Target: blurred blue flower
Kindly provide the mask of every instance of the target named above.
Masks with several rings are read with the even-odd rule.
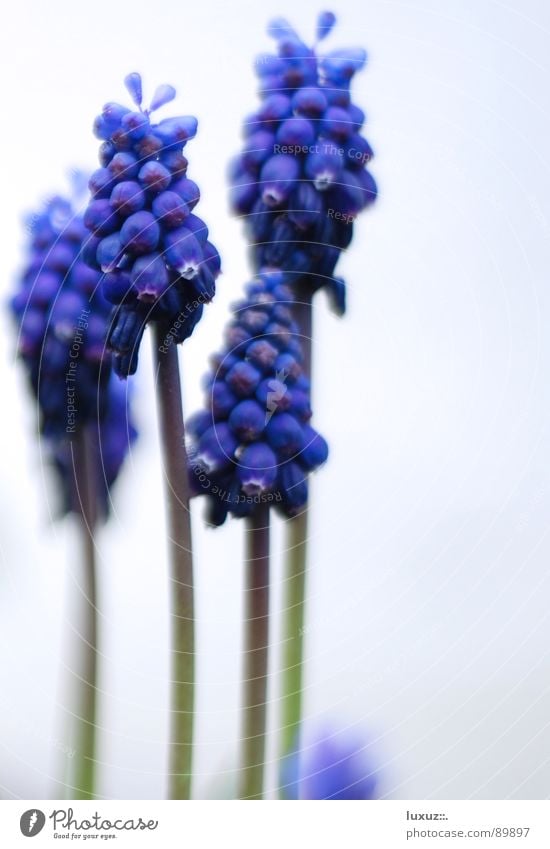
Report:
[[[187,159],[181,154],[185,144],[197,134],[197,120],[191,116],[172,117],[152,124],[151,113],[173,99],[176,93],[171,85],[158,86],[148,109],[142,109],[142,82],[139,74],[133,72],[124,80],[137,108],[133,109],[114,103],[107,103],[93,125],[96,135],[103,140],[100,150],[100,167],[92,174],[89,184],[92,197],[84,216],[85,225],[91,233],[84,257],[91,267],[103,273],[102,285],[105,298],[115,306],[107,343],[113,354],[114,369],[120,377],[136,372],[140,342],[146,325],[150,320],[161,320],[168,329],[167,344],[178,344],[190,336],[201,317],[204,305],[214,297],[216,279],[220,271],[220,258],[215,248],[208,240],[208,226],[193,212],[200,198],[199,188],[187,175]]]
[[[296,749],[283,760],[281,771],[281,784],[287,799],[328,800],[376,800],[379,780],[378,768],[373,760],[366,743],[352,738],[343,732],[327,730],[323,735],[318,735],[300,751]]]
[[[281,283],[281,274],[275,273],[259,276],[247,286],[245,298],[233,306],[233,316],[226,330],[224,349],[212,359],[212,369],[207,379],[206,408],[191,418],[186,428],[190,438],[190,478],[193,495],[207,495],[209,506],[208,517],[211,524],[221,525],[229,513],[237,517],[250,516],[260,502],[271,504],[287,517],[295,515],[306,505],[308,494],[307,475],[327,460],[328,447],[325,441],[311,426],[310,385],[302,370],[302,352],[299,331],[290,311],[294,301],[291,289]]]
[[[40,432],[47,442],[51,459],[59,473],[62,485],[64,508],[79,511],[78,497],[75,491],[72,446],[84,428],[94,434],[98,453],[104,461],[97,469],[101,500],[106,508],[109,489],[115,480],[131,443],[136,437],[136,431],[130,419],[127,392],[122,393],[111,373],[111,355],[105,348],[111,306],[103,297],[100,284],[101,273],[90,268],[82,259],[87,232],[81,215],[77,212],[73,201],[56,195],[38,213],[28,217],[27,228],[30,237],[26,249],[27,259],[9,306],[18,328],[18,355],[24,364],[39,411]],[[76,174],[75,183],[81,181],[81,175]]]
[[[336,311],[342,313],[345,308],[345,288],[342,280],[333,276],[340,252],[349,245],[353,234],[353,223],[358,214],[376,199],[376,185],[367,167],[373,155],[372,149],[360,132],[365,119],[365,113],[351,102],[350,87],[354,74],[366,64],[366,52],[359,48],[336,50],[323,55],[305,44],[287,21],[278,18],[270,24],[269,33],[277,42],[277,55],[266,54],[257,58],[254,68],[260,80],[261,106],[244,123],[244,144],[242,152],[232,163],[230,173],[232,208],[244,219],[256,270],[275,267],[284,270],[289,283],[306,280],[313,290],[326,286]],[[327,38],[335,22],[335,16],[328,11],[318,16],[317,41]]]

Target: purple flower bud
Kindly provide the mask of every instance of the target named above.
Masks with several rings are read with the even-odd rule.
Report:
[[[124,181],[117,184],[114,188],[110,197],[110,203],[113,209],[117,211],[122,217],[126,217],[143,209],[146,201],[144,192],[139,183],[132,181]]]
[[[227,384],[238,397],[243,398],[252,395],[260,382],[261,376],[260,372],[251,364],[241,360],[230,369],[225,378]]]
[[[299,165],[296,157],[284,154],[276,154],[265,163],[260,174],[260,181],[262,185],[262,199],[267,206],[274,207],[281,205],[289,196],[299,175]]]
[[[331,11],[327,11],[320,13],[317,22],[316,37],[319,42],[328,36],[332,30],[336,22],[336,16]]]
[[[162,120],[155,128],[155,132],[161,140],[163,144],[164,150],[171,149],[176,149],[180,150],[186,142],[196,136],[198,124],[197,120],[192,116],[182,116]]]
[[[324,206],[322,197],[312,184],[306,181],[301,181],[296,186],[289,200],[288,219],[298,230],[305,231],[314,226],[318,223],[324,213]]]
[[[181,227],[166,234],[164,239],[165,251],[164,253],[167,263],[186,279],[191,279],[198,273],[203,257],[201,246],[199,242],[193,233],[185,227]]]
[[[163,258],[157,253],[152,253],[140,257],[134,262],[130,276],[131,281],[137,290],[137,296],[140,301],[147,302],[156,301],[167,289],[170,283],[168,273]]]
[[[118,228],[119,222],[117,214],[112,209],[108,200],[104,199],[100,199],[91,201],[84,215],[84,225],[96,235],[103,236],[113,232]]]
[[[97,261],[97,249],[101,241],[101,237],[97,236],[88,235],[83,242],[81,255],[84,262],[92,268],[99,271],[100,267]]]
[[[138,106],[140,106],[142,102],[142,79],[140,74],[136,72],[132,72],[125,77],[124,83],[134,103]]]
[[[232,431],[226,422],[219,422],[206,430],[199,439],[197,451],[194,460],[201,465],[210,473],[214,473],[231,466],[238,443]]]
[[[137,158],[132,154],[128,152],[119,152],[113,157],[108,166],[108,169],[117,181],[124,180],[131,180],[137,176],[140,166]]]
[[[211,388],[210,400],[212,408],[212,413],[215,419],[225,418],[231,412],[237,403],[237,398],[224,381],[220,381],[216,380],[213,384]]]
[[[256,391],[256,398],[266,411],[265,420],[266,425],[273,414],[288,411],[290,404],[290,395],[288,388],[283,376],[277,377],[277,372],[276,375],[263,379],[260,383]]]
[[[138,141],[144,138],[150,130],[150,124],[148,116],[141,112],[129,112],[123,118],[121,124],[121,129],[131,141]]]
[[[307,503],[308,495],[308,487],[307,478],[304,472],[297,462],[287,462],[279,468],[278,483],[282,497],[282,504],[284,511],[287,516],[297,516]]]
[[[110,272],[115,270],[122,256],[123,252],[120,235],[119,233],[113,233],[101,240],[97,249],[97,261],[103,272]]]
[[[156,219],[153,214],[144,210],[130,215],[125,221],[121,228],[120,235],[121,247],[125,250],[129,251],[134,255],[147,254],[154,250],[158,245],[160,238],[160,228]]]
[[[253,442],[260,438],[265,426],[265,411],[256,401],[247,399],[240,402],[233,408],[229,416],[229,425],[237,437],[244,442]]]
[[[237,477],[240,482],[242,490],[247,496],[255,496],[271,490],[277,478],[277,457],[270,447],[265,442],[257,442],[246,446],[238,458]]]
[[[325,113],[322,123],[322,128],[325,133],[332,138],[340,142],[344,141],[353,133],[354,125],[351,116],[347,110],[336,106],[331,106]]]
[[[249,170],[262,165],[265,160],[274,153],[274,148],[275,136],[270,132],[266,130],[259,130],[247,137],[242,154],[242,164],[245,169]]]
[[[135,150],[142,164],[145,160],[156,160],[165,150],[162,140],[153,132],[147,132],[135,145]]]
[[[264,100],[257,114],[258,119],[263,122],[279,121],[291,115],[292,111],[291,100],[287,95],[281,94],[272,94]]]
[[[312,418],[312,412],[310,404],[310,398],[309,393],[293,387],[288,394],[289,396],[289,404],[288,408],[289,412],[293,414],[300,423],[305,424]]]
[[[211,411],[201,410],[190,416],[186,423],[186,431],[188,435],[197,440],[212,426],[213,422]]]
[[[313,142],[315,138],[315,130],[312,124],[307,118],[301,117],[295,117],[286,119],[280,126],[276,135],[276,142],[280,145],[286,145],[300,147],[309,147]]]
[[[343,158],[336,148],[332,149],[327,144],[323,144],[320,151],[315,151],[308,155],[305,164],[305,174],[312,181],[315,188],[319,191],[324,191],[333,183],[338,182],[343,170]]]
[[[176,95],[176,91],[174,87],[168,84],[160,84],[155,91],[149,109],[150,112],[156,111],[159,108],[174,99]],[[167,119],[171,121],[175,119]]]
[[[174,182],[171,188],[172,191],[176,192],[191,210],[196,206],[200,199],[200,189],[196,183],[186,177],[183,177]]]
[[[169,170],[159,162],[155,161],[150,161],[144,164],[139,171],[138,176],[139,181],[143,187],[154,192],[162,192],[166,190],[170,184],[172,176]]]
[[[161,155],[161,161],[175,177],[177,177],[185,175],[188,165],[188,159],[176,150],[170,150],[165,152],[163,151]]]
[[[88,183],[93,198],[108,198],[114,185],[114,179],[112,174],[108,168],[101,168],[93,172]]]
[[[320,61],[320,71],[325,78],[333,82],[343,82],[348,81],[352,78],[354,74],[362,69],[366,63],[367,56],[365,50],[361,48],[350,48],[346,49],[342,49],[326,54]]]
[[[108,140],[102,143],[99,150],[99,157],[100,163],[104,168],[108,165],[116,153],[116,148],[112,141]]]
[[[298,115],[310,118],[318,118],[324,113],[327,108],[327,101],[325,96],[319,88],[315,87],[306,87],[297,90],[292,99],[292,108],[294,113]]]
[[[164,191],[154,199],[152,205],[152,210],[154,214],[164,227],[171,229],[178,227],[182,224],[189,214],[189,209],[179,195],[172,191]]]
[[[265,371],[273,367],[275,361],[279,353],[278,349],[273,346],[267,340],[259,339],[250,343],[246,349],[246,356],[248,360],[263,371]]]
[[[268,442],[278,455],[288,459],[297,455],[302,449],[304,445],[304,437],[303,428],[291,414],[283,412],[272,417],[266,427],[266,434]]]
[[[299,457],[299,461],[304,465],[307,470],[313,470],[327,461],[329,452],[328,445],[322,436],[307,424],[303,426],[304,442],[304,446]]]
[[[132,282],[130,276],[127,272],[119,271],[114,271],[104,275],[102,283],[103,293],[108,302],[115,305],[121,304],[128,298],[137,298],[137,291]]]

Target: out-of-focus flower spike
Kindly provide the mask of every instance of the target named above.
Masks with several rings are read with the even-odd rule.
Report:
[[[102,294],[99,264],[92,268],[82,260],[91,243],[102,264],[110,268],[120,252],[117,235],[109,235],[102,239],[90,238],[74,202],[57,195],[48,201],[42,211],[31,218],[27,265],[22,274],[18,291],[11,300],[11,308],[19,329],[19,354],[25,366],[40,412],[40,429],[64,490],[63,500],[68,509],[81,512],[80,502],[75,493],[74,471],[70,460],[71,443],[85,431],[94,443],[98,442],[98,428],[105,422],[99,448],[109,456],[109,472],[103,480],[99,466],[97,484],[100,506],[107,513],[109,488],[114,481],[135,434],[128,407],[117,425],[111,413],[114,407],[120,408],[120,397],[111,378],[111,357],[106,344],[111,306]]]

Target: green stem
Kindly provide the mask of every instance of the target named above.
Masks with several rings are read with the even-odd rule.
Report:
[[[299,743],[299,733],[302,711],[304,620],[306,574],[306,561],[308,530],[308,516],[306,509],[301,514],[287,521],[287,564],[285,581],[283,633],[282,638],[283,649],[281,719],[281,758],[286,755]]]
[[[253,516],[247,520],[246,539],[246,563],[244,673],[244,694],[242,739],[243,751],[241,775],[240,799],[263,799],[267,702],[269,623],[269,507],[261,504]]]
[[[75,449],[74,461],[75,479],[81,511],[81,530],[83,545],[83,568],[81,591],[84,601],[84,613],[79,624],[79,635],[81,646],[81,661],[78,718],[79,724],[76,748],[76,759],[74,785],[76,799],[94,799],[95,787],[96,705],[97,683],[97,609],[95,533],[98,517],[97,469],[94,437],[89,431],[83,430]]]
[[[191,794],[192,757],[194,713],[195,650],[194,645],[194,592],[192,546],[189,500],[188,467],[181,397],[181,389],[177,349],[174,344],[164,344],[166,329],[158,322],[154,322],[154,353],[157,381],[156,385],[160,435],[164,464],[165,495],[167,501],[170,555],[172,575],[172,673],[170,759],[170,781],[169,794],[171,799],[189,799]]]
[[[280,757],[282,761],[295,747],[299,751],[299,739],[302,714],[304,626],[308,531],[308,506],[306,503],[300,515],[286,521],[286,562],[282,643],[283,651],[281,675],[280,740]],[[306,376],[311,382],[312,364],[312,287],[306,280],[296,286],[296,301],[293,307],[294,316],[300,331],[300,341],[303,352],[303,368]],[[280,798],[286,798],[285,788],[281,787],[279,792]]]

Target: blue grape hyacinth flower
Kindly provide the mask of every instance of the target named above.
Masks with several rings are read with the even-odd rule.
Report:
[[[283,760],[281,771],[281,783],[286,798],[308,800],[376,800],[379,782],[379,770],[375,764],[366,744],[343,733],[327,730],[324,734],[318,735],[300,750],[296,749]]]
[[[306,281],[312,292],[325,286],[337,313],[345,311],[345,287],[342,280],[333,275],[340,254],[351,242],[355,217],[376,199],[377,188],[368,166],[374,153],[361,132],[365,119],[363,111],[352,102],[350,89],[354,74],[365,66],[366,54],[361,48],[341,49],[321,54],[317,45],[331,33],[336,17],[328,11],[319,15],[316,46],[308,47],[287,21],[281,18],[270,23],[269,33],[277,42],[277,53],[258,57],[254,67],[260,81],[260,107],[244,121],[244,148],[230,167],[232,209],[244,219],[255,269],[277,268],[286,271],[288,283]]]
[[[111,354],[105,349],[111,305],[103,297],[100,284],[101,273],[90,268],[82,259],[88,232],[73,200],[56,195],[48,201],[40,212],[27,218],[27,231],[30,237],[26,249],[27,258],[9,307],[18,329],[18,355],[24,364],[33,394],[38,404],[40,432],[47,444],[51,461],[59,473],[62,486],[64,508],[78,512],[80,508],[78,495],[75,491],[72,445],[84,428],[94,432],[99,457],[98,486],[102,503],[106,509],[109,491],[137,434],[130,416],[127,394],[122,395],[111,372]],[[81,175],[76,174],[75,183],[81,182]]]
[[[105,297],[114,307],[108,341],[113,357],[114,371],[123,378],[136,371],[141,338],[148,321],[158,320],[166,326],[170,344],[180,343],[190,336],[201,317],[204,305],[213,298],[220,265],[218,252],[209,240],[207,225],[193,212],[200,198],[199,187],[187,175],[187,159],[181,153],[187,142],[197,134],[197,119],[191,116],[172,117],[153,123],[151,114],[175,97],[175,89],[168,85],[159,85],[148,109],[142,108],[142,82],[139,74],[133,72],[124,79],[136,107],[132,109],[116,103],[107,103],[93,125],[96,135],[103,140],[100,150],[100,167],[91,176],[89,185],[92,197],[83,218],[90,232],[85,257],[90,266],[103,274],[102,285]]]
[[[272,505],[286,517],[297,515],[308,501],[308,474],[324,463],[328,455],[327,442],[311,427],[310,384],[302,369],[302,351],[299,331],[290,311],[294,301],[292,290],[281,282],[282,274],[274,273],[259,276],[246,287],[245,297],[233,307],[233,316],[226,330],[224,350],[212,358],[212,370],[208,377],[206,407],[188,420],[187,431],[192,441],[189,452],[191,489],[194,495],[205,494],[209,504],[208,518],[212,525],[221,525],[229,514],[238,517],[251,516],[259,503]]]

